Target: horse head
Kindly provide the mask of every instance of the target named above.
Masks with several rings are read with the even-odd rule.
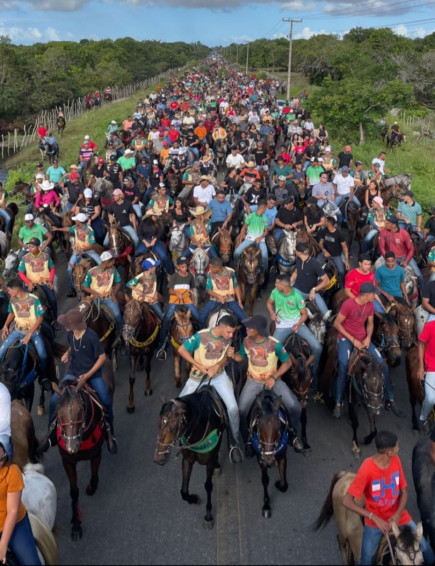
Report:
[[[381,350],[385,351],[389,367],[397,367],[400,363],[402,353],[399,340],[399,328],[397,323],[393,317],[389,315],[382,315],[378,313],[375,313],[376,329],[376,334],[379,340]]]
[[[280,412],[282,400],[282,396],[277,396],[270,390],[265,389],[258,394],[251,409],[250,432],[251,442],[258,455],[259,460],[262,466],[270,467],[275,464],[275,457],[279,449],[282,434],[283,424]]]
[[[400,529],[396,523],[392,521],[392,529],[396,542],[394,548],[396,564],[407,565],[418,565],[424,563],[423,555],[421,551],[420,544],[423,534],[423,527],[421,522],[418,523],[416,532],[415,533],[410,525],[406,525]]]
[[[116,257],[119,256],[123,251],[126,239],[120,228],[119,222],[110,222],[108,228],[109,244],[110,250],[115,258]]]
[[[248,284],[253,285],[256,283],[261,275],[262,269],[262,262],[261,249],[255,244],[253,244],[244,249],[240,257],[239,264],[241,269],[244,273],[246,277]]]
[[[383,406],[384,400],[384,380],[381,367],[370,353],[361,351],[356,353],[356,358],[354,358],[354,386],[358,393],[362,396],[364,404],[369,412],[379,415]]]
[[[185,225],[180,226],[175,224],[171,230],[169,245],[169,250],[174,253],[178,257],[180,257],[185,247],[186,239],[184,234],[183,229]]]
[[[57,416],[57,423],[60,429],[60,435],[63,440],[65,446],[65,450],[70,454],[77,454],[80,448],[84,431],[86,427],[86,410],[82,394],[78,391],[75,383],[68,382],[61,390],[56,412]]]
[[[21,180],[20,180],[15,183],[15,184],[10,193],[10,196],[14,196],[19,192],[24,192],[28,193],[31,185]]]
[[[414,315],[412,311],[409,307],[396,303],[393,308],[391,312],[396,315],[399,329],[399,334],[400,340],[402,347],[408,350],[415,342],[414,323],[415,325]]]
[[[183,433],[186,427],[186,406],[181,400],[175,399],[163,404],[160,414],[158,428],[157,441],[153,459],[156,464],[163,465],[168,461],[170,452],[169,449],[174,446],[177,441]]]
[[[224,264],[228,264],[231,258],[232,246],[232,241],[231,232],[224,228],[218,228],[219,237],[219,241],[218,245],[220,257],[221,257]]]
[[[307,404],[311,379],[311,371],[310,367],[314,359],[314,355],[310,353],[309,347],[307,343],[302,341],[300,337],[292,333],[286,342],[285,347],[289,354],[292,364],[289,371],[290,383],[291,388],[303,407]]]
[[[19,257],[18,252],[14,251],[15,250],[10,250],[6,257],[4,261],[4,265],[3,278],[9,278],[12,273],[13,272],[17,270],[19,263]]]
[[[79,261],[73,270],[72,275],[73,282],[75,289],[77,292],[81,291],[83,283],[88,271],[93,267],[94,262],[88,258],[83,257]]]
[[[128,342],[133,338],[137,331],[138,326],[143,316],[142,306],[140,302],[136,300],[131,300],[126,304],[124,314],[124,323],[122,331],[122,335],[125,341]]]
[[[208,266],[209,262],[209,257],[206,251],[202,248],[196,248],[193,253],[191,263],[195,272],[195,276],[199,278],[202,282],[206,277],[206,270]]]

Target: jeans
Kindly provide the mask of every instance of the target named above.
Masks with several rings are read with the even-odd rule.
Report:
[[[58,319],[57,318],[57,301],[55,291],[44,284],[40,284],[40,286],[44,292],[46,296],[47,300],[50,305],[52,312],[54,320]]]
[[[321,354],[322,350],[322,346],[315,336],[308,328],[305,324],[302,324],[297,333],[298,336],[307,342],[314,357],[313,366],[313,376],[317,376],[318,368]],[[293,328],[276,328],[273,337],[283,343],[289,335],[293,332]]]
[[[11,223],[11,218],[9,214],[6,210],[0,208],[0,216],[4,218],[5,222],[6,231],[9,231],[10,233]]]
[[[219,308],[220,306],[227,307],[234,313],[240,323],[245,319],[246,319],[246,315],[243,310],[239,305],[239,303],[235,300],[229,301],[222,304],[220,302],[210,299],[206,304],[202,310],[201,314],[201,318],[200,322],[202,327],[205,327],[208,315],[214,310]]]
[[[262,270],[264,274],[267,271],[268,265],[268,252],[264,237],[259,244],[258,244],[260,248],[262,256]],[[245,239],[237,248],[234,252],[234,263],[237,264],[240,258],[242,251],[254,243],[252,240]]]
[[[195,160],[199,160],[199,151],[197,147],[189,146],[189,150],[193,152],[195,156]]]
[[[114,419],[112,401],[102,375],[96,376],[90,378],[87,383],[95,390],[99,399],[106,409],[107,415],[107,420],[109,424],[112,435],[114,435]],[[54,419],[55,413],[59,398],[58,393],[53,393],[49,406],[49,427]],[[74,376],[71,374],[66,374],[63,378],[60,384],[66,380],[72,380],[77,378],[80,376]]]
[[[123,324],[123,320],[118,303],[117,303],[111,299],[107,298],[101,299],[101,305],[106,305],[112,312],[115,318],[117,332],[121,332]]]
[[[366,235],[364,238],[362,246],[362,250],[365,254],[369,249],[371,244],[372,239],[378,234],[378,230],[374,229],[371,229]]]
[[[68,263],[67,272],[69,284],[71,289],[74,289],[74,285],[72,277],[73,266],[76,266],[78,262],[83,256],[87,256],[95,261],[97,265],[100,265],[101,261],[100,255],[93,250],[89,250],[80,255],[73,253],[70,258]]]
[[[183,251],[182,256],[183,256],[188,259],[192,256],[194,250],[196,250],[198,246],[194,244],[190,243],[188,247]],[[205,251],[209,254],[209,256],[213,258],[217,258],[218,256],[217,252],[213,246],[204,246]]]
[[[9,547],[17,560],[18,564],[27,565],[33,565],[37,566],[41,565],[35,541],[28,516],[27,512],[25,517],[16,524],[9,542]]]
[[[189,310],[198,323],[200,322],[201,318],[200,312],[196,306],[192,303],[188,304],[181,305],[175,304],[170,304],[168,305],[162,321],[162,324],[160,333],[159,350],[163,345],[167,336],[169,323],[174,313],[177,308],[184,308]]]
[[[428,417],[432,409],[435,404],[435,372],[427,372],[425,378],[425,397],[423,401],[420,417],[420,421],[425,421]]]
[[[221,398],[227,409],[230,426],[234,441],[238,442],[239,438],[239,409],[235,397],[233,383],[224,370],[223,372],[211,379],[210,384],[214,387]],[[179,396],[182,397],[195,392],[199,386],[199,382],[189,378]],[[205,380],[201,386],[207,385],[209,384],[209,380]]]
[[[143,211],[141,203],[137,203],[132,205],[135,212],[138,218],[141,219],[143,215]]]
[[[72,210],[74,206],[74,203],[67,201],[63,209],[64,214],[65,213]]]
[[[275,228],[273,232],[276,243],[278,245],[281,240],[284,236],[284,232],[282,228]]]
[[[128,225],[126,226],[122,226],[121,228],[124,232],[130,236],[134,244],[134,247],[136,251],[140,245],[140,241],[138,236],[133,227],[133,226]],[[103,245],[107,248],[109,247],[109,235],[110,234],[106,233]]]
[[[414,258],[410,258],[408,265],[412,268],[417,278],[418,284],[418,285],[422,290],[424,286],[424,282],[422,274]],[[405,260],[405,256],[400,258],[396,258],[396,263],[399,264],[403,261]]]
[[[323,316],[327,313],[328,309],[328,308],[323,298],[319,293],[315,293],[315,302],[320,311],[322,316]],[[301,291],[295,287],[304,298],[308,298],[309,297],[309,293],[305,293]]]
[[[94,231],[95,237],[96,242],[101,245],[103,245],[104,240],[105,236],[105,231],[100,217],[98,216],[92,221],[91,222],[91,226]]]
[[[147,304],[160,319],[161,321],[164,317],[164,314],[161,306],[159,302],[156,302],[152,304]]]
[[[171,276],[174,272],[173,265],[169,258],[166,248],[160,240],[157,240],[154,246],[147,248],[143,242],[140,243],[136,250],[135,255],[138,256],[145,253],[149,250],[153,250],[159,257],[161,261],[166,272]]]
[[[371,565],[375,563],[376,553],[383,535],[379,529],[369,526],[365,526],[364,528],[361,552],[361,557],[360,562],[361,566],[366,565]],[[424,536],[423,536],[420,542],[420,547],[423,554],[425,564],[432,564],[435,559],[435,555]],[[415,533],[418,527],[413,520],[406,524],[410,526]],[[402,528],[406,525],[403,525],[398,528]]]
[[[251,407],[257,395],[265,388],[263,383],[257,382],[248,376],[240,396],[239,402],[240,420],[241,433],[244,442],[248,442],[248,415]],[[296,397],[284,382],[279,378],[272,389],[277,396],[282,396],[282,403],[288,412],[293,430],[296,434],[299,426],[302,408]]]
[[[350,354],[353,348],[352,343],[346,338],[340,338],[338,341],[338,372],[335,390],[335,396],[336,404],[342,404],[346,383],[346,379]],[[394,395],[390,378],[388,366],[384,363],[382,367],[382,371],[384,378],[384,384],[385,398],[386,402],[393,401],[394,399]],[[375,346],[371,342],[368,351],[374,358],[380,364],[385,361]]]
[[[349,198],[350,198],[350,193],[347,194],[339,195],[336,196],[335,200],[335,204],[339,207],[340,204],[344,199]],[[354,194],[353,196],[353,202],[355,202],[359,208],[361,208],[361,204],[360,202]]]
[[[38,332],[34,332],[31,337],[31,341],[37,353],[39,359],[41,373],[45,372],[47,366],[48,358],[46,350],[41,334]],[[2,362],[5,356],[8,349],[16,340],[20,340],[24,338],[25,334],[15,329],[9,335],[0,347],[0,362]],[[36,374],[35,377],[36,380]]]

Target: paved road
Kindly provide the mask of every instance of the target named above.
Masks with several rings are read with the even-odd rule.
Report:
[[[271,470],[272,518],[263,520],[261,513],[262,495],[260,471],[255,458],[235,467],[228,462],[225,440],[221,453],[222,473],[216,480],[213,498],[215,525],[214,530],[205,530],[202,525],[205,505],[190,506],[181,499],[181,459],[173,457],[162,469],[152,462],[162,395],[167,399],[177,395],[173,377],[172,356],[165,362],[153,361],[152,372],[153,397],[144,398],[144,379],[142,374],[136,382],[136,412],[132,415],[126,413],[129,368],[127,357],[121,358],[117,374],[114,405],[119,451],[114,457],[104,448],[98,492],[92,497],[85,496],[85,491],[90,475],[89,463],[79,463],[80,500],[83,517],[83,538],[79,543],[70,540],[70,508],[69,487],[57,449],[50,450],[45,457],[46,474],[55,482],[58,495],[57,536],[60,564],[314,564],[341,563],[336,540],[336,528],[333,522],[322,532],[314,533],[310,527],[320,511],[334,473],[342,469],[355,470],[360,466],[351,453],[352,433],[348,419],[334,420],[324,406],[310,401],[308,412],[308,438],[313,451],[305,456],[288,451],[288,492],[282,495],[273,486],[278,470]],[[397,405],[408,414],[403,420],[383,411],[378,420],[378,429],[387,428],[395,431],[399,436],[404,469],[410,485],[409,509],[414,518],[418,516],[411,474],[411,453],[417,437],[411,430],[403,363],[392,375],[396,393]],[[204,468],[194,467],[190,489],[204,498]],[[34,417],[38,434],[41,438],[46,430],[47,417]],[[255,303],[255,313],[264,313],[267,293],[263,293],[263,299]],[[61,301],[61,313],[74,305],[75,299]],[[368,422],[361,413],[361,437],[368,432]],[[374,447],[362,447],[362,458],[371,455]]]

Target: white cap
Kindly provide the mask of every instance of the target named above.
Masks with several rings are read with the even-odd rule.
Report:
[[[113,256],[111,252],[109,251],[104,251],[100,256],[101,261],[107,261],[113,258]]]
[[[44,174],[42,173],[37,173],[35,177],[36,178],[44,178]]]
[[[155,160],[154,158],[153,163],[154,164],[158,164],[158,160]]]
[[[325,147],[324,151],[326,152],[330,152],[331,150],[331,145],[330,147],[329,145]]]
[[[87,217],[84,213],[80,213],[75,216],[72,217],[73,222],[74,221],[78,221],[84,223],[88,222],[87,221]]]
[[[88,188],[84,189],[84,190],[83,194],[85,198],[92,198],[93,194],[92,190]]]
[[[117,121],[113,120],[112,119],[111,124],[115,124],[114,125],[117,123],[115,122]]]
[[[90,136],[89,135],[85,135],[84,138],[85,140],[89,140],[90,138]]]
[[[34,215],[29,213],[25,215],[24,218],[25,221],[29,221],[34,220]]]

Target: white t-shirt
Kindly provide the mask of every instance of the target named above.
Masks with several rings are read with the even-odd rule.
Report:
[[[11,435],[11,397],[9,392],[6,386],[2,383],[0,383],[0,435],[3,434]]]
[[[343,177],[340,173],[334,177],[333,184],[337,186],[337,191],[338,195],[346,195],[350,193],[350,189],[354,187],[354,178],[351,176]]]
[[[372,160],[372,164],[376,163],[377,161],[380,165],[380,170],[383,176],[384,175],[385,175],[384,167],[385,165],[385,161],[379,158],[373,158]]]
[[[232,154],[228,155],[227,159],[226,160],[226,164],[228,168],[233,167],[237,168],[237,169],[241,167],[245,162],[242,155],[238,152],[235,156]]]
[[[201,185],[197,185],[194,189],[194,193],[193,194],[194,198],[198,198],[200,202],[207,202],[207,206],[215,195],[216,194],[214,186],[211,184],[209,184],[204,188],[203,189]]]

